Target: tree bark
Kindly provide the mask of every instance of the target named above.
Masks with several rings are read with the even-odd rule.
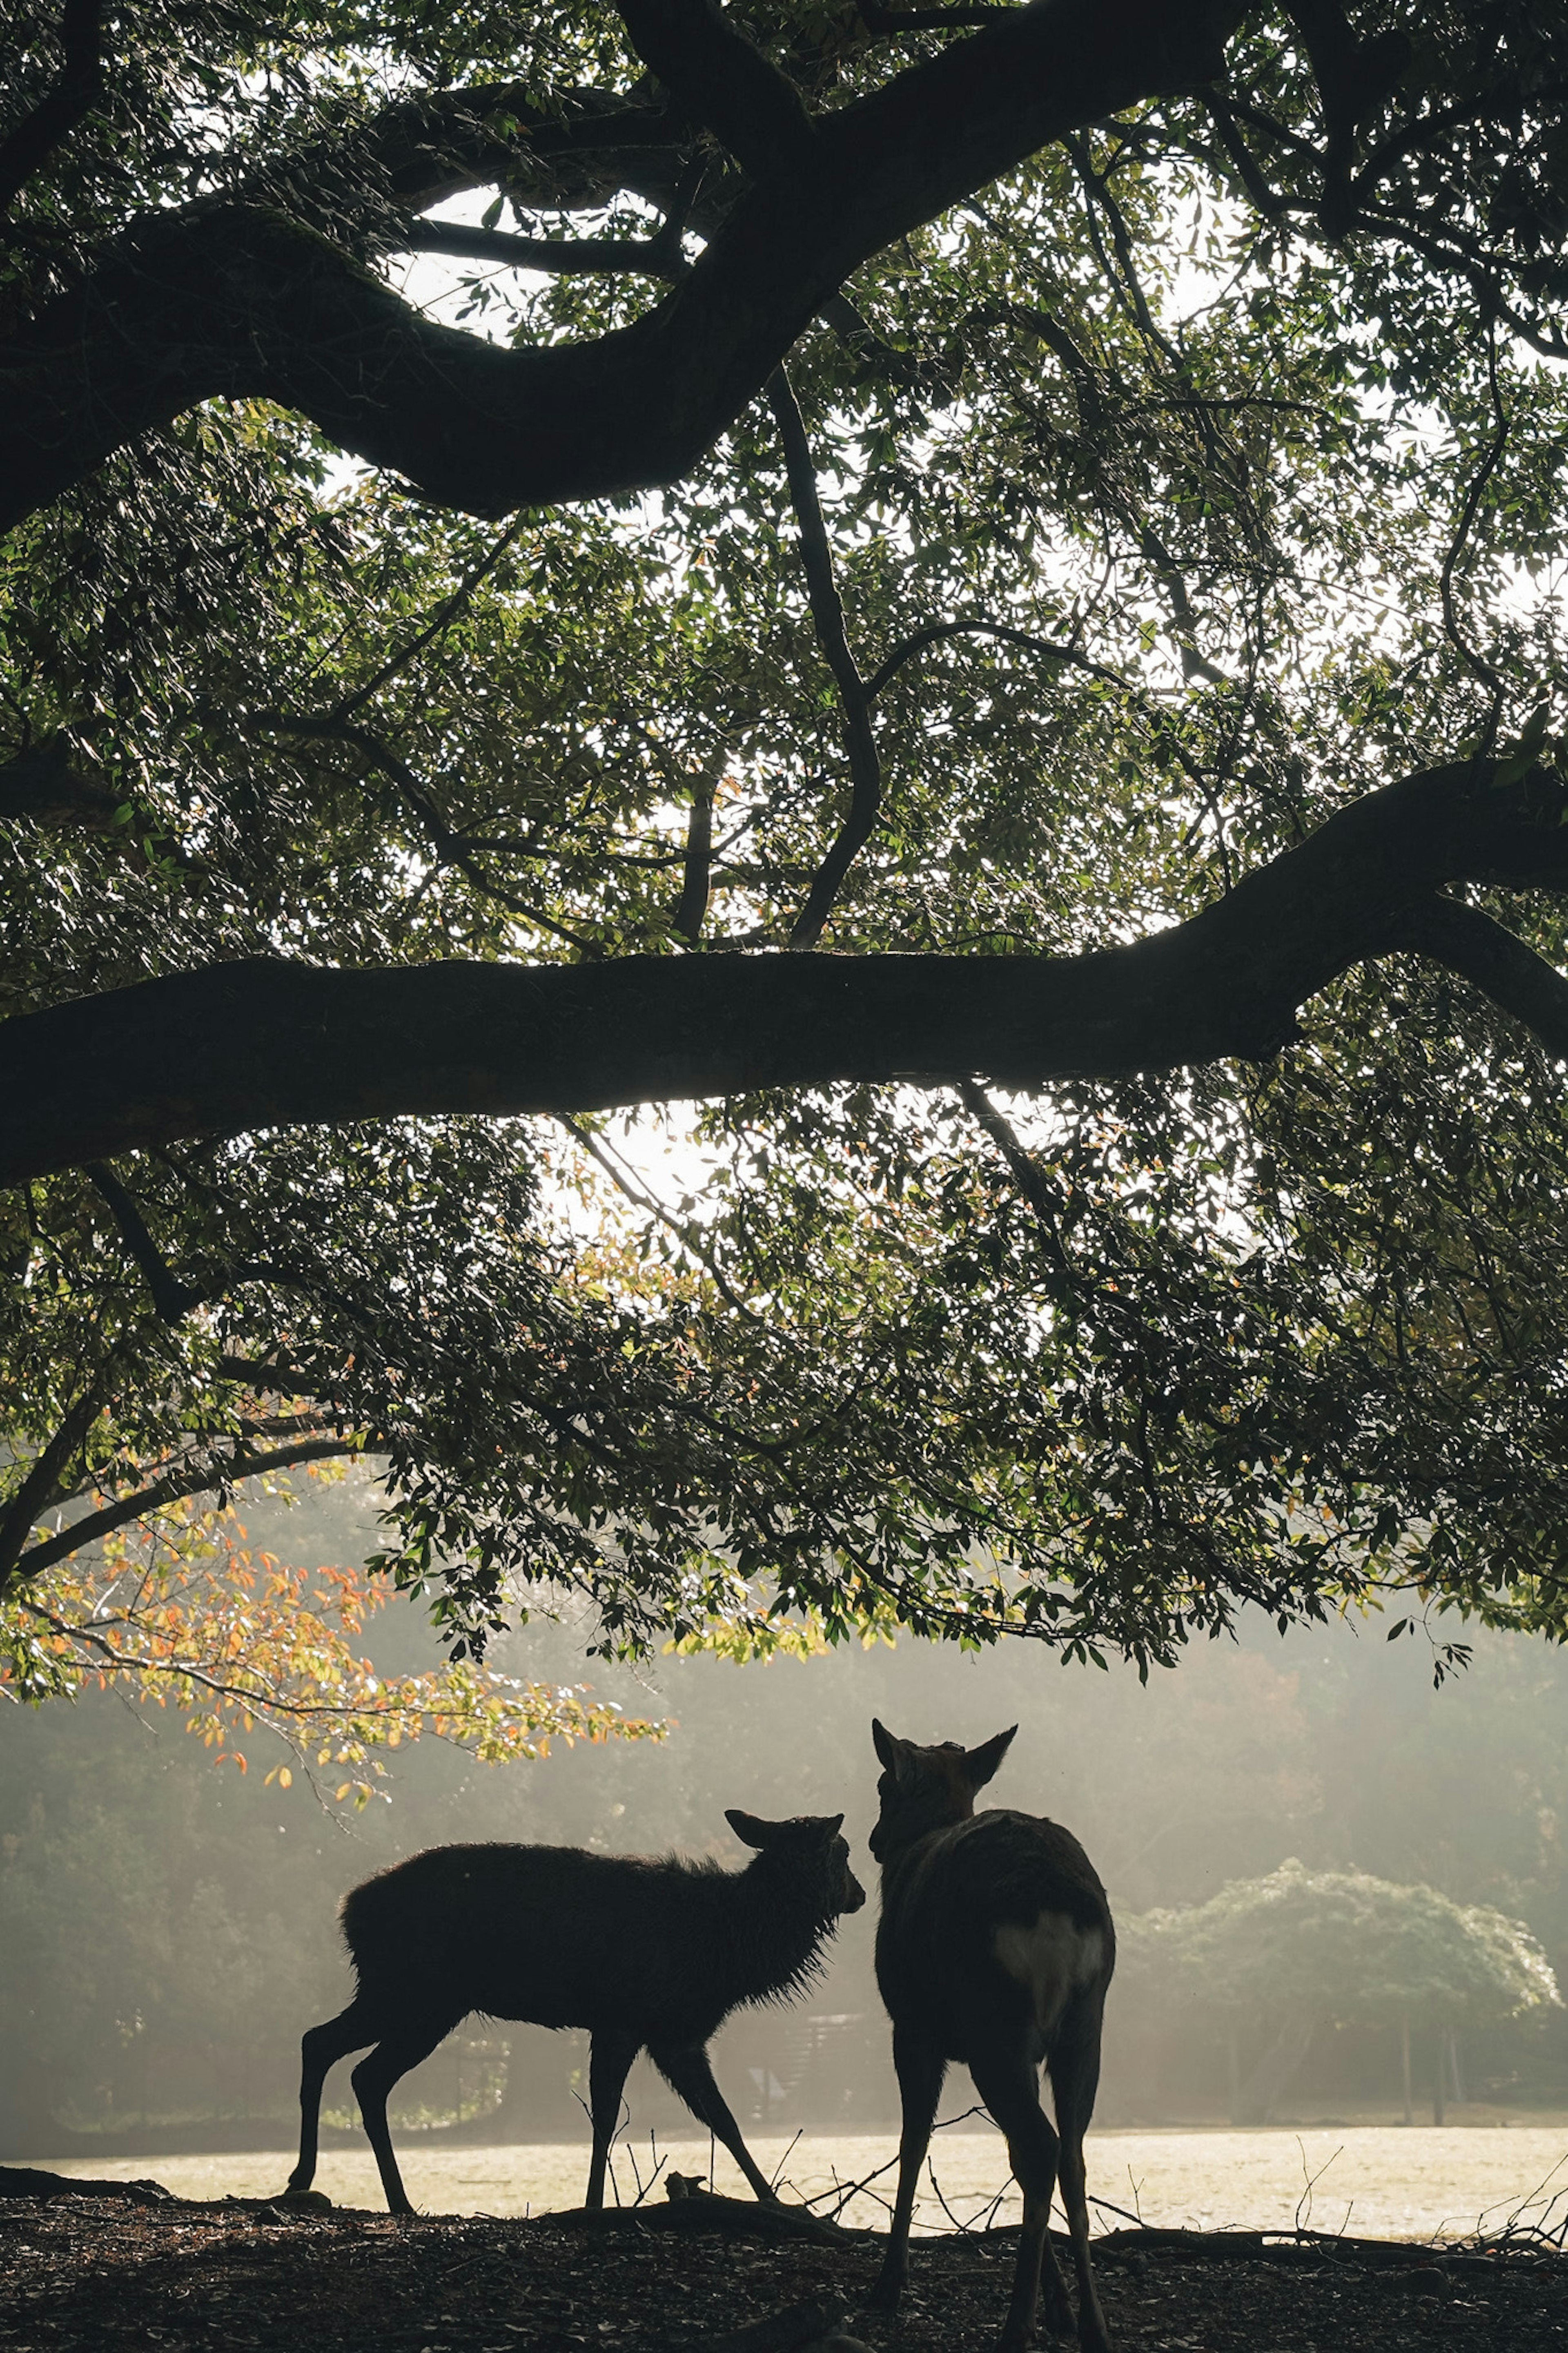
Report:
[[[1568,1059],[1568,981],[1480,912],[1436,896],[1436,886],[1461,876],[1568,888],[1568,793],[1542,771],[1501,790],[1469,763],[1407,778],[1356,803],[1190,921],[1138,943],[1069,957],[686,955],[533,967],[455,963],[392,969],[331,970],[261,959],[211,966],[55,1007],[0,1024],[0,1185],[195,1134],[410,1114],[561,1113],[777,1087],[985,1077],[1008,1087],[1271,1055],[1296,1035],[1296,1009],[1354,963],[1418,944],[1470,977]]]
[[[745,407],[820,307],[863,261],[1060,137],[1140,100],[1202,85],[1223,69],[1225,39],[1241,12],[1232,0],[1033,0],[839,111],[812,119],[780,166],[743,197],[693,269],[637,324],[580,345],[514,350],[428,321],[328,238],[254,204],[210,201],[146,219],[79,285],[42,312],[11,347],[0,396],[0,529],[47,504],[129,440],[215,396],[265,397],[307,416],[341,448],[405,475],[433,500],[481,516],[654,487],[684,475]]]

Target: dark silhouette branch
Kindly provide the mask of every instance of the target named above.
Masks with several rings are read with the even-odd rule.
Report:
[[[1484,912],[1439,894],[1413,906],[1403,921],[1403,944],[1431,958],[1472,984],[1492,1002],[1532,1032],[1552,1055],[1568,1059],[1568,980],[1524,942]]]
[[[29,1529],[39,1515],[61,1498],[67,1487],[69,1467],[84,1445],[89,1430],[104,1406],[109,1384],[100,1381],[90,1385],[68,1409],[56,1431],[41,1449],[24,1481],[0,1517],[0,1594],[5,1593],[25,1546]]]
[[[211,1461],[179,1471],[81,1517],[26,1549],[17,1548],[7,1562],[0,1552],[0,1584],[26,1582],[106,1535],[170,1504],[205,1492],[222,1493],[239,1482],[313,1461],[362,1453],[364,1443],[356,1437],[313,1438],[296,1445],[269,1450],[240,1450],[220,1461]],[[47,1504],[40,1502],[30,1513],[21,1535]]]
[[[7,212],[20,190],[92,107],[102,90],[102,0],[65,0],[60,22],[61,68],[53,88],[0,144],[0,215]]]
[[[411,766],[374,732],[331,713],[319,718],[278,712],[248,713],[249,723],[309,739],[338,741],[353,747],[396,786],[405,804],[426,833],[437,863],[460,872],[476,892],[586,954],[595,953],[595,943],[542,911],[534,902],[491,881],[479,867],[469,842],[449,827]],[[355,693],[343,707],[352,708],[363,702],[388,672],[382,672],[373,685]]]
[[[712,813],[717,777],[710,775],[700,777],[692,785],[686,840],[682,860],[683,871],[681,892],[671,923],[672,932],[694,946],[699,941],[707,913],[710,892],[712,852]]]
[[[712,0],[616,0],[616,6],[637,53],[671,94],[758,180],[779,175],[799,166],[808,154],[813,129],[798,90]]]
[[[207,1294],[177,1280],[159,1251],[132,1196],[108,1167],[97,1161],[87,1166],[85,1172],[110,1210],[132,1256],[146,1282],[160,1319],[176,1326]]]
[[[868,700],[874,702],[905,664],[929,647],[961,636],[984,635],[1020,647],[1065,666],[1079,669],[1127,691],[1137,692],[1118,672],[1089,657],[1071,645],[1059,643],[1014,626],[975,617],[963,617],[948,622],[924,625],[897,643],[866,683]]]
[[[269,1125],[446,1113],[563,1113],[777,1087],[984,1077],[1012,1088],[1275,1054],[1296,1035],[1299,1008],[1352,966],[1414,944],[1411,925],[1446,886],[1461,881],[1568,891],[1568,790],[1545,770],[1500,786],[1500,765],[1468,760],[1407,777],[1348,807],[1192,918],[1137,942],[1071,955],[717,955],[637,957],[542,967],[467,963],[340,971],[266,959],[210,965],[20,1016],[0,1025],[0,1184],[198,1134],[233,1135]],[[1563,1051],[1560,1019],[1532,965],[1498,952],[1499,1001],[1536,1029],[1549,1052]],[[1483,987],[1474,924],[1458,943],[1467,974]]]
[[[845,743],[851,774],[851,796],[845,820],[811,884],[805,902],[792,930],[789,945],[796,951],[812,948],[819,939],[846,872],[876,828],[881,799],[881,769],[870,717],[871,699],[850,647],[805,424],[785,371],[780,367],[769,381],[769,399],[781,435],[792,501],[798,525],[811,613],[817,640],[834,679],[844,714]]]
[[[480,515],[654,487],[682,477],[737,417],[811,320],[864,260],[1058,137],[1143,99],[1196,87],[1215,73],[1239,1],[1038,0],[898,74],[872,95],[818,118],[791,167],[744,193],[694,265],[645,318],[589,343],[542,348],[507,348],[428,320],[329,239],[258,204],[211,200],[150,216],[13,339],[0,396],[0,529],[46,504],[126,442],[210,397],[264,397],[307,416],[339,447],[405,475],[435,501]]]

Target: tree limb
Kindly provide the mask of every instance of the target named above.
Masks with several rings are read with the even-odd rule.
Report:
[[[710,130],[748,172],[760,180],[797,168],[807,158],[813,129],[798,90],[712,0],[616,0],[616,6],[637,53],[673,96]]]
[[[126,1246],[147,1283],[159,1318],[172,1325],[178,1325],[193,1309],[203,1303],[205,1293],[177,1280],[154,1243],[133,1196],[102,1163],[90,1163],[85,1172],[111,1213]]]
[[[54,149],[89,112],[102,89],[102,0],[65,0],[60,24],[61,68],[53,88],[0,144],[0,214],[8,211],[17,194]]]
[[[294,1446],[266,1451],[242,1451],[219,1462],[209,1460],[199,1466],[177,1472],[72,1522],[49,1537],[11,1556],[8,1577],[0,1577],[0,1584],[27,1581],[104,1535],[155,1510],[195,1494],[226,1488],[238,1482],[315,1461],[362,1453],[363,1441],[355,1438],[314,1438]],[[46,1505],[33,1510],[28,1525]]]
[[[1411,923],[1437,890],[1460,879],[1568,891],[1568,790],[1544,770],[1499,789],[1497,766],[1468,761],[1409,776],[1350,806],[1191,919],[1135,943],[1068,956],[646,956],[548,967],[457,962],[404,968],[331,970],[267,959],[209,965],[13,1018],[0,1027],[0,1184],[201,1134],[235,1134],[269,1125],[407,1115],[562,1113],[775,1087],[987,1077],[1006,1087],[1164,1070],[1229,1057],[1265,1060],[1295,1037],[1298,1008],[1353,965],[1413,944]],[[1525,987],[1518,961],[1499,951],[1495,968],[1550,1052],[1561,1051],[1562,1029],[1539,984]],[[1454,947],[1484,987],[1474,923]]]
[[[819,645],[836,682],[844,715],[845,744],[851,773],[851,800],[842,826],[812,881],[805,902],[791,932],[790,946],[797,951],[812,948],[819,938],[847,871],[875,828],[881,800],[881,768],[870,716],[871,698],[850,648],[805,425],[785,370],[779,368],[769,380],[769,399],[780,431],[792,501],[798,525],[811,613]]]
[[[1143,99],[1194,87],[1216,71],[1239,0],[1036,0],[815,123],[805,163],[745,194],[691,269],[646,318],[584,344],[512,350],[428,320],[328,239],[261,206],[216,199],[143,218],[139,228],[13,340],[0,387],[0,529],[38,509],[128,441],[210,397],[264,397],[307,416],[339,447],[406,476],[437,502],[480,515],[650,488],[682,477],[737,417],[822,306],[862,261],[1066,132]]]

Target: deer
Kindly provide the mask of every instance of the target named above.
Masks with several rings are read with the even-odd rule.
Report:
[[[715,2081],[705,2046],[736,2007],[795,1998],[822,1968],[822,1949],[840,1918],[866,1902],[840,1831],[844,1816],[768,1821],[735,1809],[725,1819],[752,1857],[736,1873],[710,1861],[603,1855],[580,1849],[498,1842],[431,1848],[374,1874],[344,1897],[339,1917],[357,1983],[348,2008],[302,2036],[300,2152],[285,2196],[302,2199],[314,2180],[321,2091],[331,2065],[346,2053],[374,2046],[351,2077],[391,2212],[412,2214],[391,2141],[385,2107],[392,2088],[470,2013],[590,2032],[589,2107],[593,2137],[585,2207],[602,2209],[608,2156],[631,2063],[645,2048],[670,2086],[733,2158],[759,2200],[780,2202],[748,2149]]]
[[[984,2105],[1005,2136],[1011,2167],[1024,2194],[1023,2224],[1008,2309],[997,2353],[1014,2353],[1031,2343],[1043,2273],[1052,2329],[1072,2333],[1071,2305],[1047,2231],[1058,2175],[1069,2228],[1079,2293],[1078,2337],[1087,2353],[1110,2353],[1089,2258],[1083,2141],[1098,2087],[1102,2014],[1115,1958],[1114,1930],[1105,1892],[1082,1847],[1066,1830],[1046,1819],[1005,1809],[974,1813],[973,1798],[994,1778],[1018,1728],[1015,1726],[970,1751],[952,1742],[921,1747],[872,1721],[881,1810],[868,1843],[881,1872],[881,1911],[876,1942],[877,1980],[889,2017],[901,2107],[898,2188],[887,2253],[870,2300],[877,2308],[897,2310],[909,2274],[909,2229],[948,2063],[965,2063]],[[1040,2063],[1051,2079],[1055,2129],[1039,2104]]]

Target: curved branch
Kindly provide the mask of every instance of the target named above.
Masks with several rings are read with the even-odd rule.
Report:
[[[238,1452],[221,1464],[209,1461],[196,1469],[179,1472],[68,1524],[54,1535],[21,1552],[12,1565],[9,1582],[25,1582],[81,1550],[85,1546],[155,1510],[195,1494],[227,1487],[242,1480],[310,1461],[359,1454],[364,1450],[361,1439],[323,1438],[267,1451]]]
[[[1472,983],[1484,996],[1531,1031],[1552,1056],[1568,1059],[1568,980],[1524,942],[1479,909],[1436,895],[1411,910],[1403,923],[1404,944]]]
[[[1014,1088],[1272,1054],[1295,1037],[1298,1008],[1351,966],[1411,944],[1411,923],[1437,890],[1459,879],[1568,891],[1568,788],[1542,770],[1500,788],[1500,766],[1468,761],[1407,777],[1352,805],[1191,919],[1136,943],[1070,955],[695,955],[530,967],[466,963],[338,971],[265,959],[210,965],[14,1018],[0,1026],[0,1184],[199,1134],[235,1134],[270,1125],[408,1115],[554,1113],[776,1087],[986,1076]],[[1540,1032],[1550,1051],[1562,1050],[1553,1027]]]
[[[8,210],[21,188],[92,107],[102,88],[103,73],[101,52],[103,0],[65,0],[60,26],[61,68],[54,86],[0,144],[0,215]]]
[[[328,239],[258,206],[214,200],[151,218],[14,341],[0,374],[0,527],[39,509],[117,448],[208,397],[263,397],[306,415],[340,447],[406,476],[435,501],[480,515],[650,488],[683,476],[741,412],[823,304],[863,260],[1058,137],[1138,100],[1194,87],[1215,72],[1239,0],[1037,0],[814,123],[805,160],[744,195],[692,269],[647,318],[591,343],[542,349],[505,348],[427,320]]]
[[[637,53],[676,99],[710,130],[742,165],[759,178],[778,174],[801,163],[812,136],[811,123],[796,88],[711,0],[616,0],[616,6]]]

